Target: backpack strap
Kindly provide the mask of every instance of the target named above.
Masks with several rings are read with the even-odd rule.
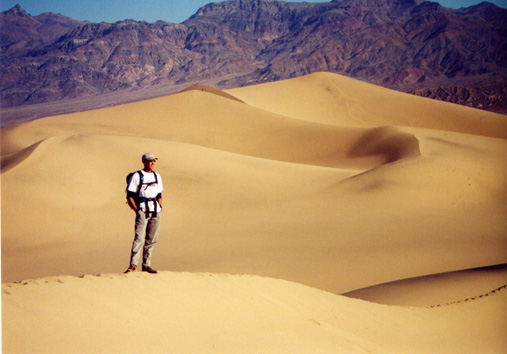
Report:
[[[150,201],[154,201],[155,203],[155,211],[151,214],[155,217],[157,217],[156,204],[157,204],[156,199],[157,198],[147,198],[141,197],[140,198],[139,193],[144,183],[144,176],[141,170],[138,171],[138,172],[140,179],[140,180],[137,193],[138,194],[139,206],[142,202],[143,203],[145,204],[146,216],[148,218],[150,213],[149,211],[148,202]],[[158,184],[157,172],[156,174],[155,171],[152,171],[155,179],[155,182],[151,182],[146,184],[147,185]]]
[[[140,180],[138,187],[137,193],[139,198],[139,193],[141,189],[143,183],[144,177],[144,176],[141,170],[140,170],[136,173],[138,173]]]

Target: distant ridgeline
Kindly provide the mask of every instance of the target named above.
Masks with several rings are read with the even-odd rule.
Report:
[[[3,108],[75,98],[87,97],[129,89],[178,85],[204,82],[224,89],[296,77],[319,71],[328,71],[359,79],[382,86],[423,96],[507,114],[507,10],[488,3],[457,10],[447,9],[436,3],[417,0],[336,0],[324,3],[300,3],[266,0],[236,0],[209,4],[181,24],[173,24],[160,21],[153,23],[125,20],[113,24],[81,22],[59,15],[48,13],[31,17],[19,5],[0,14],[1,32],[1,103]]]

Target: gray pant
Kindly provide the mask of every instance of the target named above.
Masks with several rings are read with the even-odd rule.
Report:
[[[130,265],[137,265],[140,257],[141,248],[143,248],[143,266],[150,266],[151,262],[151,256],[154,244],[157,242],[160,226],[161,212],[158,212],[156,217],[153,217],[151,212],[147,218],[145,212],[138,210],[137,212],[135,224],[135,237],[132,245]]]

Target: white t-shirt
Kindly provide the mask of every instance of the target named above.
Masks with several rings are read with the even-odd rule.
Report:
[[[142,170],[140,171],[143,175],[143,184],[139,191],[139,197],[144,198],[154,198],[163,191],[163,185],[161,176],[157,173],[157,179],[155,179],[154,172],[148,173]],[[141,203],[140,207],[143,212],[160,212],[162,209],[158,202],[154,201],[149,201],[146,203]],[[132,176],[129,182],[127,189],[130,192],[137,193],[140,182],[140,178],[139,173],[135,172]],[[156,181],[158,183],[149,184]],[[148,205],[148,210],[146,210],[146,205]]]

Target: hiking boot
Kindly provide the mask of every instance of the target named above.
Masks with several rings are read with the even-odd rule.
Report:
[[[149,266],[144,266],[143,264],[142,271],[145,272],[151,273],[153,274],[157,274],[157,270],[155,270]]]
[[[125,274],[131,272],[135,272],[137,270],[137,266],[135,265],[130,265],[128,269],[123,273]]]

